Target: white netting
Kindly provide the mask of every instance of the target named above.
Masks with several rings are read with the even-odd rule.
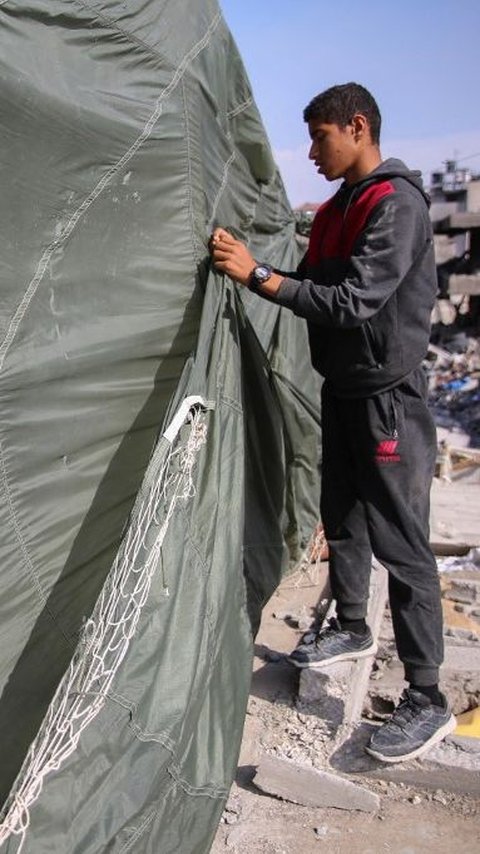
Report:
[[[69,668],[59,686],[36,738],[32,744],[6,808],[6,813],[0,826],[0,847],[11,834],[21,837],[17,854],[21,853],[30,821],[30,809],[40,794],[46,775],[58,769],[75,750],[82,732],[103,707],[113,679],[127,652],[149,592],[153,575],[160,562],[160,552],[170,520],[179,501],[185,501],[194,495],[193,469],[199,449],[206,440],[206,427],[204,409],[212,406],[198,397],[186,398],[163,437],[170,445],[159,465],[159,470],[149,477],[149,489],[135,508],[126,534],[93,613],[85,624],[80,641]],[[182,426],[186,422],[190,425],[188,439],[175,442]],[[155,468],[155,455],[150,466]],[[164,579],[164,591],[169,593]]]

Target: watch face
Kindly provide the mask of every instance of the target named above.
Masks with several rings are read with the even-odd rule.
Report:
[[[272,268],[268,265],[259,265],[254,269],[254,274],[256,279],[261,282],[266,281],[271,276]]]

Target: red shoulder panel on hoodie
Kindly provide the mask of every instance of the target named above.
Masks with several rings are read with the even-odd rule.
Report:
[[[335,204],[336,196],[324,203],[318,210],[313,223],[309,244],[307,259],[308,263],[313,265],[318,264],[323,258],[340,258],[347,259],[351,254],[355,242],[365,226],[371,212],[381,199],[395,191],[393,184],[388,180],[368,185],[364,191],[342,210],[340,206]]]

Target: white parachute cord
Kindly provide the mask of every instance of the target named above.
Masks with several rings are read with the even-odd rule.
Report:
[[[58,769],[75,750],[83,731],[102,709],[114,678],[127,652],[149,593],[153,576],[159,564],[162,545],[171,519],[179,502],[189,500],[195,493],[193,470],[200,449],[207,437],[205,410],[213,408],[213,404],[196,395],[185,399],[162,437],[169,445],[168,451],[162,446],[158,454],[154,454],[146,480],[147,491],[136,504],[125,536],[91,617],[85,623],[77,649],[66,673],[59,685],[38,733],[30,748],[6,806],[6,812],[0,827],[0,847],[11,835],[20,837],[17,854],[22,850],[30,822],[30,809],[41,793],[45,776]],[[187,422],[190,428],[186,441],[177,441],[181,430]]]
[[[283,589],[296,588],[302,586],[306,576],[312,587],[319,583],[321,564],[326,557],[327,542],[321,521],[319,521],[315,528],[305,549],[291,572],[289,576],[290,584]]]

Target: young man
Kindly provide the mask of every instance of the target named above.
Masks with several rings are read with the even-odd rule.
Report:
[[[301,644],[289,657],[297,667],[321,667],[333,661],[361,658],[376,651],[366,620],[372,552],[389,571],[389,597],[397,648],[409,685],[391,719],[374,733],[366,750],[374,756],[390,763],[418,756],[453,730],[456,722],[438,685],[439,667],[443,658],[442,614],[437,570],[428,537],[429,496],[436,455],[436,433],[426,402],[426,381],[421,365],[428,346],[431,314],[437,286],[428,202],[418,172],[412,172],[398,159],[382,161],[379,145],[381,117],[375,100],[363,86],[350,83],[330,88],[313,99],[303,112],[312,141],[309,157],[327,181],[344,178],[339,191],[319,209],[313,224],[308,250],[295,273],[284,273],[254,260],[246,247],[221,228],[213,233],[211,245],[215,268],[266,298],[288,308],[307,320],[313,365],[325,379],[322,390],[322,423],[323,435],[321,515],[329,547],[331,588],[337,604],[337,618],[311,642]]]

